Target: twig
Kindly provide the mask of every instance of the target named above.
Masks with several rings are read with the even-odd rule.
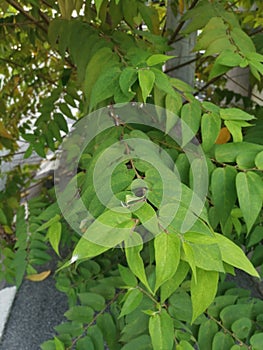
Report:
[[[13,7],[27,18],[43,31],[46,33],[47,33],[47,28],[41,25],[38,20],[25,10],[24,9],[22,6],[15,1],[13,0],[6,0],[7,2],[8,3]]]
[[[249,93],[249,95],[254,97],[261,101],[263,101],[263,99],[255,94],[245,87],[238,82],[236,81],[231,77],[227,74],[225,74],[226,78],[230,80],[235,84],[241,88],[245,91]]]
[[[35,22],[29,21],[27,22],[12,22],[14,23],[8,22],[4,22],[0,23],[0,26],[5,27],[3,26],[7,26],[12,27],[12,26],[16,27],[23,26],[34,25],[37,23]],[[45,23],[42,21],[36,21],[41,24],[41,23]]]
[[[164,70],[164,73],[168,73],[170,72],[178,69],[188,65],[192,63],[197,61],[200,57],[196,57],[190,60],[185,62],[178,65]]]
[[[173,43],[176,37],[182,28],[185,23],[185,21],[181,21],[178,25],[171,37],[169,41],[168,42],[169,45]],[[194,8],[198,2],[200,0],[194,0],[193,2],[188,9],[188,11]]]

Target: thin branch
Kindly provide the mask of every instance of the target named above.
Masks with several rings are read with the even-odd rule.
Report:
[[[20,64],[9,59],[4,58],[0,57],[0,60],[9,64],[22,68],[24,68],[24,66]]]
[[[226,78],[230,80],[235,84],[241,88],[251,96],[252,96],[256,98],[261,101],[263,101],[263,99],[255,94],[245,87],[238,82],[236,81],[231,77],[227,74],[225,74]]]
[[[0,23],[0,26],[5,27],[3,26],[7,26],[12,27],[12,26],[16,27],[23,26],[34,25],[37,23],[35,22],[30,21],[26,22],[18,22],[10,23],[6,22],[6,23],[4,22]],[[39,24],[44,23],[44,21],[38,21]]]
[[[42,3],[48,7],[52,9],[53,9],[52,5],[50,5],[47,1],[43,0],[41,0]]]
[[[196,57],[190,60],[185,62],[173,67],[169,68],[165,70],[164,69],[164,73],[168,73],[170,72],[178,69],[188,65],[192,63],[197,61],[200,57]]]
[[[263,30],[262,26],[259,27],[255,29],[255,30],[248,34],[250,36],[252,36],[263,32]]]
[[[47,25],[49,25],[50,21],[47,15],[40,10],[39,9],[39,14],[40,16]]]
[[[173,43],[176,37],[182,28],[185,23],[185,21],[181,21],[178,25],[171,37],[169,41],[168,42],[169,45]],[[200,0],[194,0],[193,2],[188,9],[188,11],[194,8],[198,2]]]
[[[221,75],[211,79],[194,94],[195,96],[199,94],[199,93],[203,91],[207,88],[212,84],[218,80],[223,76],[225,75],[223,74]]]
[[[9,4],[22,14],[28,19],[32,22],[38,27],[46,33],[47,33],[47,28],[41,25],[38,20],[25,10],[24,9],[22,6],[15,1],[13,0],[6,0]]]

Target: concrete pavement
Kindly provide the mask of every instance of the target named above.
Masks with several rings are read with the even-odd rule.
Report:
[[[46,280],[39,282],[24,281],[16,295],[13,305],[0,342],[0,350],[38,350],[43,342],[54,337],[54,326],[60,324],[64,319],[63,313],[68,309],[66,295],[56,290],[55,285],[55,281],[51,275]],[[8,300],[7,293],[10,297],[10,289],[5,292],[5,296]],[[0,308],[0,315],[4,310]]]

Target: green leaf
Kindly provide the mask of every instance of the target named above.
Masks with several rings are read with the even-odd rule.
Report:
[[[155,76],[154,72],[148,69],[140,69],[138,72],[138,76],[140,88],[141,88],[142,92],[143,101],[146,102],[147,98],[151,92],[153,88],[155,80]]]
[[[136,69],[131,67],[127,67],[122,71],[120,75],[119,80],[120,87],[123,93],[126,94],[132,92],[131,88],[137,79],[137,71]]]
[[[144,296],[142,301],[138,308],[133,312],[125,317],[125,324],[124,328],[122,328],[120,341],[123,342],[130,344],[132,340],[142,334],[148,333],[148,329],[149,317],[146,310],[150,310],[154,307],[153,303],[148,297]],[[152,349],[150,337],[149,336],[148,342],[150,346],[150,349]],[[151,315],[155,312],[153,311],[152,311]]]
[[[255,160],[255,164],[258,169],[263,170],[263,151],[261,152],[259,152],[256,157]]]
[[[261,226],[259,225],[260,226],[256,226],[254,230],[250,233],[249,238],[249,242],[248,240],[247,246],[248,248],[252,247],[252,246],[257,244],[263,240],[263,231]]]
[[[238,295],[220,295],[218,296],[217,296],[211,306],[209,307],[207,311],[208,315],[209,315],[215,318],[219,318],[220,313],[226,306],[235,304],[236,301],[238,297]]]
[[[106,342],[110,349],[116,349],[117,343],[117,331],[116,326],[111,315],[109,313],[105,313],[100,315],[97,317],[97,324],[103,335]]]
[[[101,6],[103,2],[103,0],[94,0],[97,12],[97,14],[99,14]]]
[[[176,160],[175,165],[175,171],[179,173],[178,175],[180,176],[180,181],[185,184],[189,184],[189,177],[190,165],[189,160],[186,154],[184,153],[180,153]]]
[[[185,340],[181,340],[179,344],[176,347],[177,350],[194,350],[194,349],[189,342]]]
[[[218,162],[235,162],[237,157],[240,153],[249,152],[259,152],[263,150],[263,145],[245,142],[241,142],[237,143],[230,143],[219,145],[215,145],[215,157]]]
[[[189,324],[191,322],[192,314],[192,305],[190,297],[188,293],[186,292],[181,288],[179,290],[172,294],[173,295],[169,298],[168,303],[169,307],[168,308],[169,313],[174,319],[186,322]]]
[[[72,114],[72,112],[68,105],[65,103],[60,103],[59,106],[60,111],[69,118],[71,119],[75,119]]]
[[[133,231],[133,237],[129,237],[125,242],[125,252],[128,265],[131,270],[134,274],[134,275],[138,277],[141,282],[145,285],[147,289],[151,292],[151,289],[147,280],[145,272],[143,259],[141,257],[140,253],[143,247],[141,236],[137,233]]]
[[[151,340],[149,336],[145,334],[143,334],[138,337],[131,340],[125,345],[120,349],[123,350],[135,350],[133,349],[140,350],[152,350]]]
[[[56,348],[55,344],[53,340],[48,340],[50,341],[47,341],[42,344],[41,345],[41,350],[56,350]]]
[[[221,234],[215,233],[216,239],[221,252],[222,258],[222,260],[229,264],[242,270],[253,276],[257,277],[259,276],[257,272],[240,247],[239,247],[232,242],[232,241],[225,237]]]
[[[218,280],[219,276],[218,272],[214,271],[204,271],[203,269],[197,268],[196,271],[196,281],[192,276],[191,285],[191,297],[193,309],[192,322],[201,314],[206,310],[213,301],[215,297],[217,292]]]
[[[89,259],[99,255],[106,251],[110,249],[109,247],[105,247],[94,243],[84,238],[81,238],[74,250],[72,256],[71,260],[61,267],[64,268],[68,266],[78,260],[85,259]]]
[[[184,280],[187,275],[189,271],[189,264],[181,260],[176,271],[174,275],[161,286],[161,303],[164,303],[166,299],[168,299],[177,289]]]
[[[232,50],[225,49],[219,56],[218,56],[215,62],[215,64],[232,67],[239,66],[243,59],[238,53],[236,53]]]
[[[201,120],[201,108],[200,103],[196,100],[194,101],[189,102],[191,103],[184,104],[181,110],[181,119],[182,119],[184,123],[182,125],[182,135],[183,145],[186,145],[189,141],[193,139],[194,136],[197,132],[200,126]]]
[[[208,271],[212,271],[225,272],[221,259],[221,254],[217,244],[204,244],[196,242],[197,243],[192,244],[191,246],[194,254],[195,264],[196,266],[200,268]],[[187,233],[186,232],[185,236],[189,234]],[[187,237],[184,238],[187,240]],[[198,235],[199,237],[202,235]]]
[[[246,172],[248,173],[239,172],[236,178],[236,185],[239,204],[242,211],[243,216],[247,226],[247,233],[249,233],[259,214],[261,210],[262,206],[262,201],[263,185],[262,178],[258,175],[252,172]]]
[[[56,337],[54,337],[54,341],[56,349],[57,350],[64,350],[65,348],[65,347],[62,341]]]
[[[234,322],[231,327],[231,329],[236,336],[241,340],[246,338],[249,336],[252,326],[252,321],[247,317],[242,317]]]
[[[103,335],[98,325],[92,325],[94,326],[90,326],[87,331],[87,335],[89,335],[93,342],[95,349],[96,350],[103,350],[105,349]]]
[[[179,237],[175,234],[169,234],[162,231],[154,240],[155,255],[156,267],[156,272],[155,293],[161,285],[172,277],[175,273],[179,264],[180,258],[180,252],[181,246]]]
[[[234,340],[233,339],[229,334],[221,332],[217,332],[213,340],[212,349],[213,350],[228,350],[232,347],[231,346],[235,344]]]
[[[256,51],[255,48],[254,44],[251,38],[241,29],[237,26],[238,27],[234,27],[231,31],[231,36],[235,43],[238,47],[241,52],[246,55],[247,53],[250,54]]]
[[[76,350],[88,350],[86,349],[92,350],[96,350],[93,343],[92,339],[88,336],[86,336],[82,338],[77,341],[76,346]]]
[[[140,13],[145,23],[151,32],[155,34],[159,34],[159,17],[158,12],[155,7],[149,6],[143,3],[139,3],[138,5]]]
[[[198,37],[197,39],[197,43],[195,47],[195,50],[207,49],[212,43],[220,38],[225,38],[226,36],[227,26],[222,17],[212,17],[206,25],[202,32]],[[215,51],[218,52],[220,51]]]
[[[232,120],[247,121],[255,119],[256,118],[252,115],[240,109],[236,108],[228,108],[226,109],[220,109],[220,117],[224,120]]]
[[[92,308],[87,306],[73,306],[64,314],[69,320],[76,321],[83,323],[88,323],[92,321],[94,314],[94,312]]]
[[[254,350],[261,350],[263,346],[263,334],[262,332],[260,333],[254,334],[250,339],[250,344],[252,345],[253,349]]]
[[[72,337],[76,337],[82,334],[83,330],[83,326],[82,323],[73,321],[74,322],[64,322],[54,327],[54,328],[59,335],[68,334]]]
[[[218,327],[216,322],[215,321],[211,319],[208,319],[204,322],[202,322],[198,332],[198,345],[200,350],[203,350],[212,349],[212,345],[213,339],[215,335],[218,331]]]
[[[117,65],[118,65],[118,59],[117,55],[115,55],[109,47],[103,47],[96,51],[95,53],[90,60],[87,66],[85,76],[84,91],[85,95],[89,102],[94,85],[103,72],[111,70],[111,68]]]
[[[154,66],[161,63],[164,63],[169,60],[175,57],[176,56],[169,56],[161,54],[155,54],[153,55],[152,55],[148,58],[146,62],[148,66]]]
[[[173,95],[169,94],[166,95],[165,100],[165,106],[167,110],[172,112],[172,114],[168,112],[166,115],[167,117],[166,128],[165,132],[167,133],[171,130],[178,118],[177,116],[182,106],[182,99],[179,93],[174,93]],[[169,120],[169,124],[168,122]]]
[[[64,117],[61,113],[55,113],[54,115],[54,119],[56,123],[59,127],[62,130],[67,133],[68,131],[68,126],[66,121]]]
[[[224,225],[226,222],[236,201],[237,196],[235,186],[235,180],[237,172],[234,168],[228,166],[223,168],[217,168],[213,171],[211,179],[211,184],[212,198],[217,216],[220,220],[220,222]]]
[[[170,82],[173,87],[182,92],[187,93],[185,92],[193,93],[195,90],[192,86],[179,79],[175,78],[170,78]]]
[[[217,113],[206,113],[202,116],[201,123],[202,144],[204,151],[207,151],[212,148],[216,141],[218,137],[221,127],[221,122],[220,118]]]
[[[233,324],[238,320],[239,320],[244,317],[249,317],[249,319],[252,315],[252,311],[253,305],[250,303],[244,304],[238,303],[240,304],[230,305],[225,307],[220,313],[220,320],[221,318],[223,324],[226,328],[230,329]]]
[[[229,66],[228,66],[217,64],[217,62],[215,62],[210,72],[208,79],[209,81],[224,74],[231,69]]]
[[[243,152],[245,153],[241,153],[237,156],[236,160],[237,166],[238,164],[239,169],[251,169],[255,167],[255,159],[256,153],[254,152]]]
[[[137,285],[137,280],[133,273],[130,270],[130,269],[123,266],[119,264],[118,267],[118,269],[122,279],[127,286],[132,287],[136,287]]]
[[[101,295],[93,293],[87,292],[83,293],[79,293],[78,296],[82,306],[89,306],[93,308],[96,311],[101,311],[105,306],[105,300]]]
[[[149,318],[149,331],[151,338],[153,349],[154,350],[171,350],[173,349],[174,341],[174,327],[172,318],[170,317],[166,311],[166,310],[162,309],[161,313],[157,313]]]
[[[136,210],[132,213],[138,218],[139,218],[140,222],[147,230],[155,235],[159,234],[160,230],[158,219],[156,213],[156,212],[151,205],[146,202]]]
[[[134,226],[134,222],[131,219],[131,215],[130,213],[111,211],[109,210],[105,212],[90,225],[87,230],[79,241],[73,252],[71,262],[81,259],[86,259],[94,257],[104,252],[122,242],[125,238],[130,233],[130,229]],[[94,239],[99,242],[103,242],[104,246],[94,243]]]
[[[199,29],[203,28],[211,18],[216,16],[215,10],[213,5],[214,4],[206,1],[202,1],[197,3],[197,6],[190,10],[186,11],[186,12],[181,19],[186,20],[188,19],[187,25],[183,32],[188,34]],[[202,16],[199,16],[201,12]]]
[[[6,216],[3,210],[0,208],[0,224],[5,225],[9,224],[8,223],[7,217]]]
[[[47,234],[48,239],[52,247],[57,254],[57,255],[61,255],[59,253],[59,245],[61,237],[62,227],[61,223],[58,221],[54,222],[49,226],[49,228]]]
[[[186,260],[190,266],[192,271],[192,274],[196,281],[197,281],[196,270],[195,258],[193,249],[191,244],[188,243],[183,241],[183,250],[185,254]]]
[[[211,43],[208,47],[205,53],[204,52],[204,57],[211,56],[219,53],[227,49],[230,50],[234,49],[232,44],[229,40],[229,39],[226,35],[222,37],[219,37],[215,40],[211,42]],[[208,33],[207,37],[211,37],[210,33]]]
[[[90,103],[89,107],[91,111],[96,105],[114,95],[114,90],[117,83],[119,79],[120,75],[121,72],[119,67],[112,67],[105,71],[98,77],[98,78],[92,88],[90,98]]]
[[[233,142],[241,142],[243,141],[242,126],[242,122],[238,121],[225,121],[224,123],[228,130],[231,134],[233,138]]]
[[[151,71],[154,72],[155,76],[155,86],[160,90],[165,92],[165,93],[173,95],[174,94],[174,90],[170,82],[169,78],[166,74],[159,70],[155,68],[152,68]]]
[[[138,289],[133,289],[128,291],[125,297],[125,301],[121,309],[121,314],[120,312],[119,318],[120,318],[130,313],[136,309],[140,304],[142,300],[143,296],[142,292]]]

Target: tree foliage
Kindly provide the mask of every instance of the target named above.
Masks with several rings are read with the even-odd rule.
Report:
[[[33,184],[34,167],[18,166],[8,174],[5,189],[0,192],[0,240],[4,269],[0,273],[8,282],[20,285],[24,277],[37,281],[39,268],[51,259],[48,248],[52,247],[58,257],[57,288],[68,295],[69,309],[65,315],[68,321],[56,327],[56,336],[42,345],[42,349],[103,349],[105,342],[109,349],[227,349],[261,349],[263,344],[262,303],[259,299],[250,299],[246,292],[223,283],[225,274],[235,274],[235,267],[253,276],[262,275],[262,204],[263,196],[262,173],[263,165],[262,108],[250,99],[225,90],[225,83],[232,68],[249,69],[251,87],[263,88],[262,1],[171,1],[168,6],[164,1],[116,0],[58,0],[0,1],[2,17],[0,23],[1,48],[0,149],[5,152],[2,160],[12,160],[21,141],[28,143],[24,158],[37,154],[42,160],[57,152],[69,130],[68,125],[72,123],[81,129],[86,115],[105,107],[110,111],[112,125],[100,133],[82,150],[77,140],[70,143],[65,164],[67,171],[81,152],[77,172],[72,179],[78,184],[78,197],[73,196],[75,207],[81,201],[96,220],[83,216],[80,227],[82,238],[67,224],[54,190],[44,188],[38,197],[27,200],[25,193]],[[166,73],[165,63],[174,57],[168,54],[172,44],[197,31],[198,35],[195,47],[196,81],[195,87]],[[95,188],[96,165],[103,152],[120,143],[121,161],[111,174],[112,204],[100,202],[101,191]],[[200,142],[208,180],[204,208],[197,213],[192,206],[192,199],[196,194],[196,176],[201,184],[205,177],[198,159],[189,159],[184,148],[194,137]],[[129,103],[138,111],[143,111],[147,103],[151,106],[152,125],[147,127],[137,122],[120,122],[116,110]],[[167,7],[178,17],[178,26],[172,32],[166,29]],[[150,150],[145,146],[148,159],[136,159],[147,141],[156,146]],[[179,120],[181,124],[181,145],[172,138]],[[188,230],[183,230],[182,224],[187,215],[195,221]],[[105,245],[86,239],[89,235],[104,237]],[[178,210],[171,221],[167,219],[175,206]],[[164,190],[167,197],[167,206],[163,207],[162,198]],[[139,225],[148,239],[144,242],[139,232]],[[142,180],[148,191],[135,192],[142,189]],[[114,197],[118,199],[118,212],[115,207]],[[107,175],[100,182],[102,190]],[[155,130],[159,122],[163,130]],[[114,244],[106,244],[108,237]],[[176,187],[180,181],[181,193]],[[174,72],[181,67],[175,65]]]

